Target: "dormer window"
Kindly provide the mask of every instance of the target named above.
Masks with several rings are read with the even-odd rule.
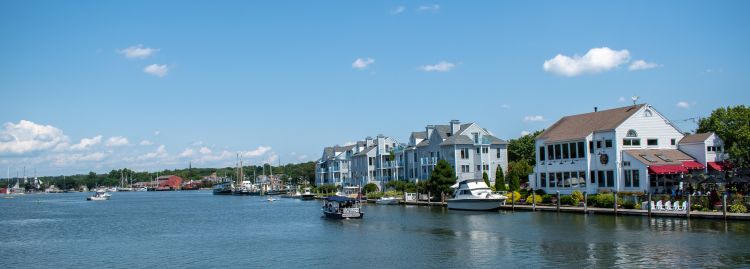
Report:
[[[449,133],[446,133],[447,138],[448,137],[451,137],[452,135],[452,134],[448,132]]]
[[[644,117],[651,117],[653,116],[653,112],[649,109],[648,109],[644,111]]]

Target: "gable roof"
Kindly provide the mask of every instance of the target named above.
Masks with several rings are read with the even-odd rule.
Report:
[[[370,147],[364,149],[358,153],[357,153],[352,156],[359,156],[366,155],[371,151],[377,147],[377,145],[374,145]]]
[[[640,104],[633,106],[629,106],[569,116],[565,116],[556,122],[536,138],[539,139],[545,139],[545,142],[562,141],[568,140],[581,139],[596,131],[612,130],[616,128],[636,112],[647,104]]]
[[[710,133],[701,133],[684,136],[679,142],[679,144],[698,143],[700,143],[705,141],[714,133],[708,132]]]
[[[624,150],[625,153],[631,156],[635,159],[648,166],[667,165],[682,165],[682,161],[686,161],[695,160],[691,156],[679,150],[673,149],[636,149],[632,150]],[[661,159],[655,155],[661,155],[666,158],[671,160],[672,162]],[[647,160],[651,159],[652,161]]]
[[[411,135],[416,139],[425,139],[426,137],[426,132],[424,131],[420,131],[422,132],[412,132]]]
[[[457,136],[453,136],[449,137],[443,141],[440,145],[459,145],[474,144],[474,141],[470,138],[464,135],[455,135]]]

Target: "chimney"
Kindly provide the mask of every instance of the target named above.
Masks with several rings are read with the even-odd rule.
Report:
[[[434,129],[434,125],[427,125],[426,128],[426,138],[428,141]]]
[[[366,136],[365,143],[365,147],[369,147],[373,146],[373,138],[368,136],[367,138]]]
[[[597,112],[598,110],[598,108],[596,107],[594,107],[594,112]]]
[[[455,135],[460,129],[460,121],[458,120],[451,120],[450,123],[451,131],[451,135]]]

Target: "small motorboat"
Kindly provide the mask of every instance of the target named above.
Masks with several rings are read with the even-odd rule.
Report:
[[[98,191],[92,196],[87,197],[87,200],[92,201],[102,201],[109,200],[111,196],[111,195],[103,191]]]
[[[397,198],[393,197],[381,197],[381,198],[376,200],[376,204],[385,205],[398,205],[400,201]]]
[[[267,199],[267,201],[272,202],[278,200],[272,196],[269,196]]]
[[[329,196],[331,197],[326,197],[326,201],[322,209],[326,218],[333,219],[361,219],[364,214],[361,210],[358,200],[349,197],[343,196]]]
[[[499,208],[505,201],[507,197],[502,195],[493,193],[484,181],[483,179],[473,179],[469,180],[462,180],[458,185],[453,198],[447,200],[448,209],[461,210],[494,210]]]
[[[315,195],[311,192],[311,188],[307,187],[309,188],[305,188],[303,193],[300,195],[300,199],[303,200],[311,200],[315,199]]]

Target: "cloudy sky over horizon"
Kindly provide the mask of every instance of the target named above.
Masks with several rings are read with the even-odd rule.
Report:
[[[0,178],[25,168],[43,175],[100,172],[125,167],[141,171],[170,168],[233,166],[238,153],[247,164],[303,162],[318,159],[324,146],[343,144],[384,133],[405,143],[410,132],[423,130],[426,124],[447,124],[451,119],[477,123],[506,140],[545,128],[563,116],[628,105],[632,95],[654,106],[686,132],[696,129],[692,118],[706,116],[717,107],[749,103],[750,19],[747,1],[634,1],[607,3],[584,1],[569,3],[550,1],[536,3],[484,1],[474,2],[351,1],[311,2],[157,1],[114,2],[4,1],[0,3],[0,28],[4,42],[0,42]]]

